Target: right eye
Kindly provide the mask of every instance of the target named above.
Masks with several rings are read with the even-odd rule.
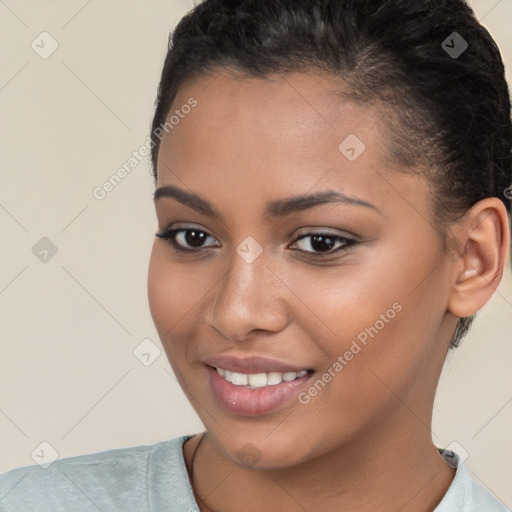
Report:
[[[166,240],[178,252],[197,253],[204,249],[201,244],[208,238],[214,239],[214,237],[205,231],[195,228],[179,228],[175,229],[166,229],[154,235],[157,237]]]

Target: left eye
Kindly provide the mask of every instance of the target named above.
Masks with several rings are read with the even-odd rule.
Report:
[[[317,256],[329,255],[341,251],[345,251],[355,246],[356,241],[342,236],[329,233],[309,233],[302,236],[293,243],[296,244],[304,240],[309,239],[309,241],[306,245],[312,248],[314,251],[305,250],[304,252],[310,253]],[[333,249],[337,241],[340,245],[333,250]]]
[[[336,252],[342,251],[346,251],[355,246],[357,242],[352,239],[330,233],[309,233],[303,235],[295,241],[292,245],[296,245],[306,239],[310,239],[306,245],[314,250],[308,250],[304,247],[298,250],[317,256],[329,255]],[[175,250],[183,252],[196,253],[207,247],[216,247],[216,245],[203,246],[203,244],[208,238],[215,239],[210,234],[202,230],[189,228],[181,228],[177,229],[168,229],[156,234],[157,237],[168,241]],[[334,248],[337,242],[339,247]]]

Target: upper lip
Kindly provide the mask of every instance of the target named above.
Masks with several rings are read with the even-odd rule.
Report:
[[[293,365],[287,362],[282,361],[259,356],[241,357],[226,355],[216,355],[218,356],[206,357],[201,361],[205,364],[216,368],[220,368],[234,372],[251,374],[277,372],[282,373],[297,372],[310,369],[306,366]]]

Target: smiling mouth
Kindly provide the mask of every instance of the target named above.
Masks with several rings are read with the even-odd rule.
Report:
[[[282,382],[289,382],[303,377],[309,373],[314,371],[305,369],[298,372],[287,372],[283,373],[279,372],[259,373],[252,374],[240,373],[228,370],[218,367],[211,367],[225,380],[236,386],[240,386],[250,389],[255,389],[278,385]]]
[[[210,389],[218,404],[227,412],[241,416],[253,417],[272,413],[285,406],[292,404],[293,399],[302,388],[307,385],[313,377],[314,371],[307,369],[300,369],[300,366],[293,368],[288,365],[274,363],[269,365],[268,360],[265,365],[270,371],[264,372],[256,368],[263,365],[251,364],[257,373],[242,373],[233,369],[244,365],[231,362],[232,370],[228,370],[219,365],[205,364],[207,372]],[[281,372],[274,371],[277,366],[281,366],[283,370],[290,370]]]

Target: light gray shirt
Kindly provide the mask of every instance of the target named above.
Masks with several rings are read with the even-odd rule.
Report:
[[[45,469],[37,464],[13,469],[0,475],[0,512],[60,512],[64,511],[79,512],[158,512],[163,511],[198,512],[199,508],[195,500],[185,465],[182,444],[193,436],[183,436],[154,444],[117,449],[58,459]],[[472,477],[456,453],[451,452],[446,459],[453,467],[457,466],[456,475],[443,499],[433,512],[511,512],[476,481]]]

